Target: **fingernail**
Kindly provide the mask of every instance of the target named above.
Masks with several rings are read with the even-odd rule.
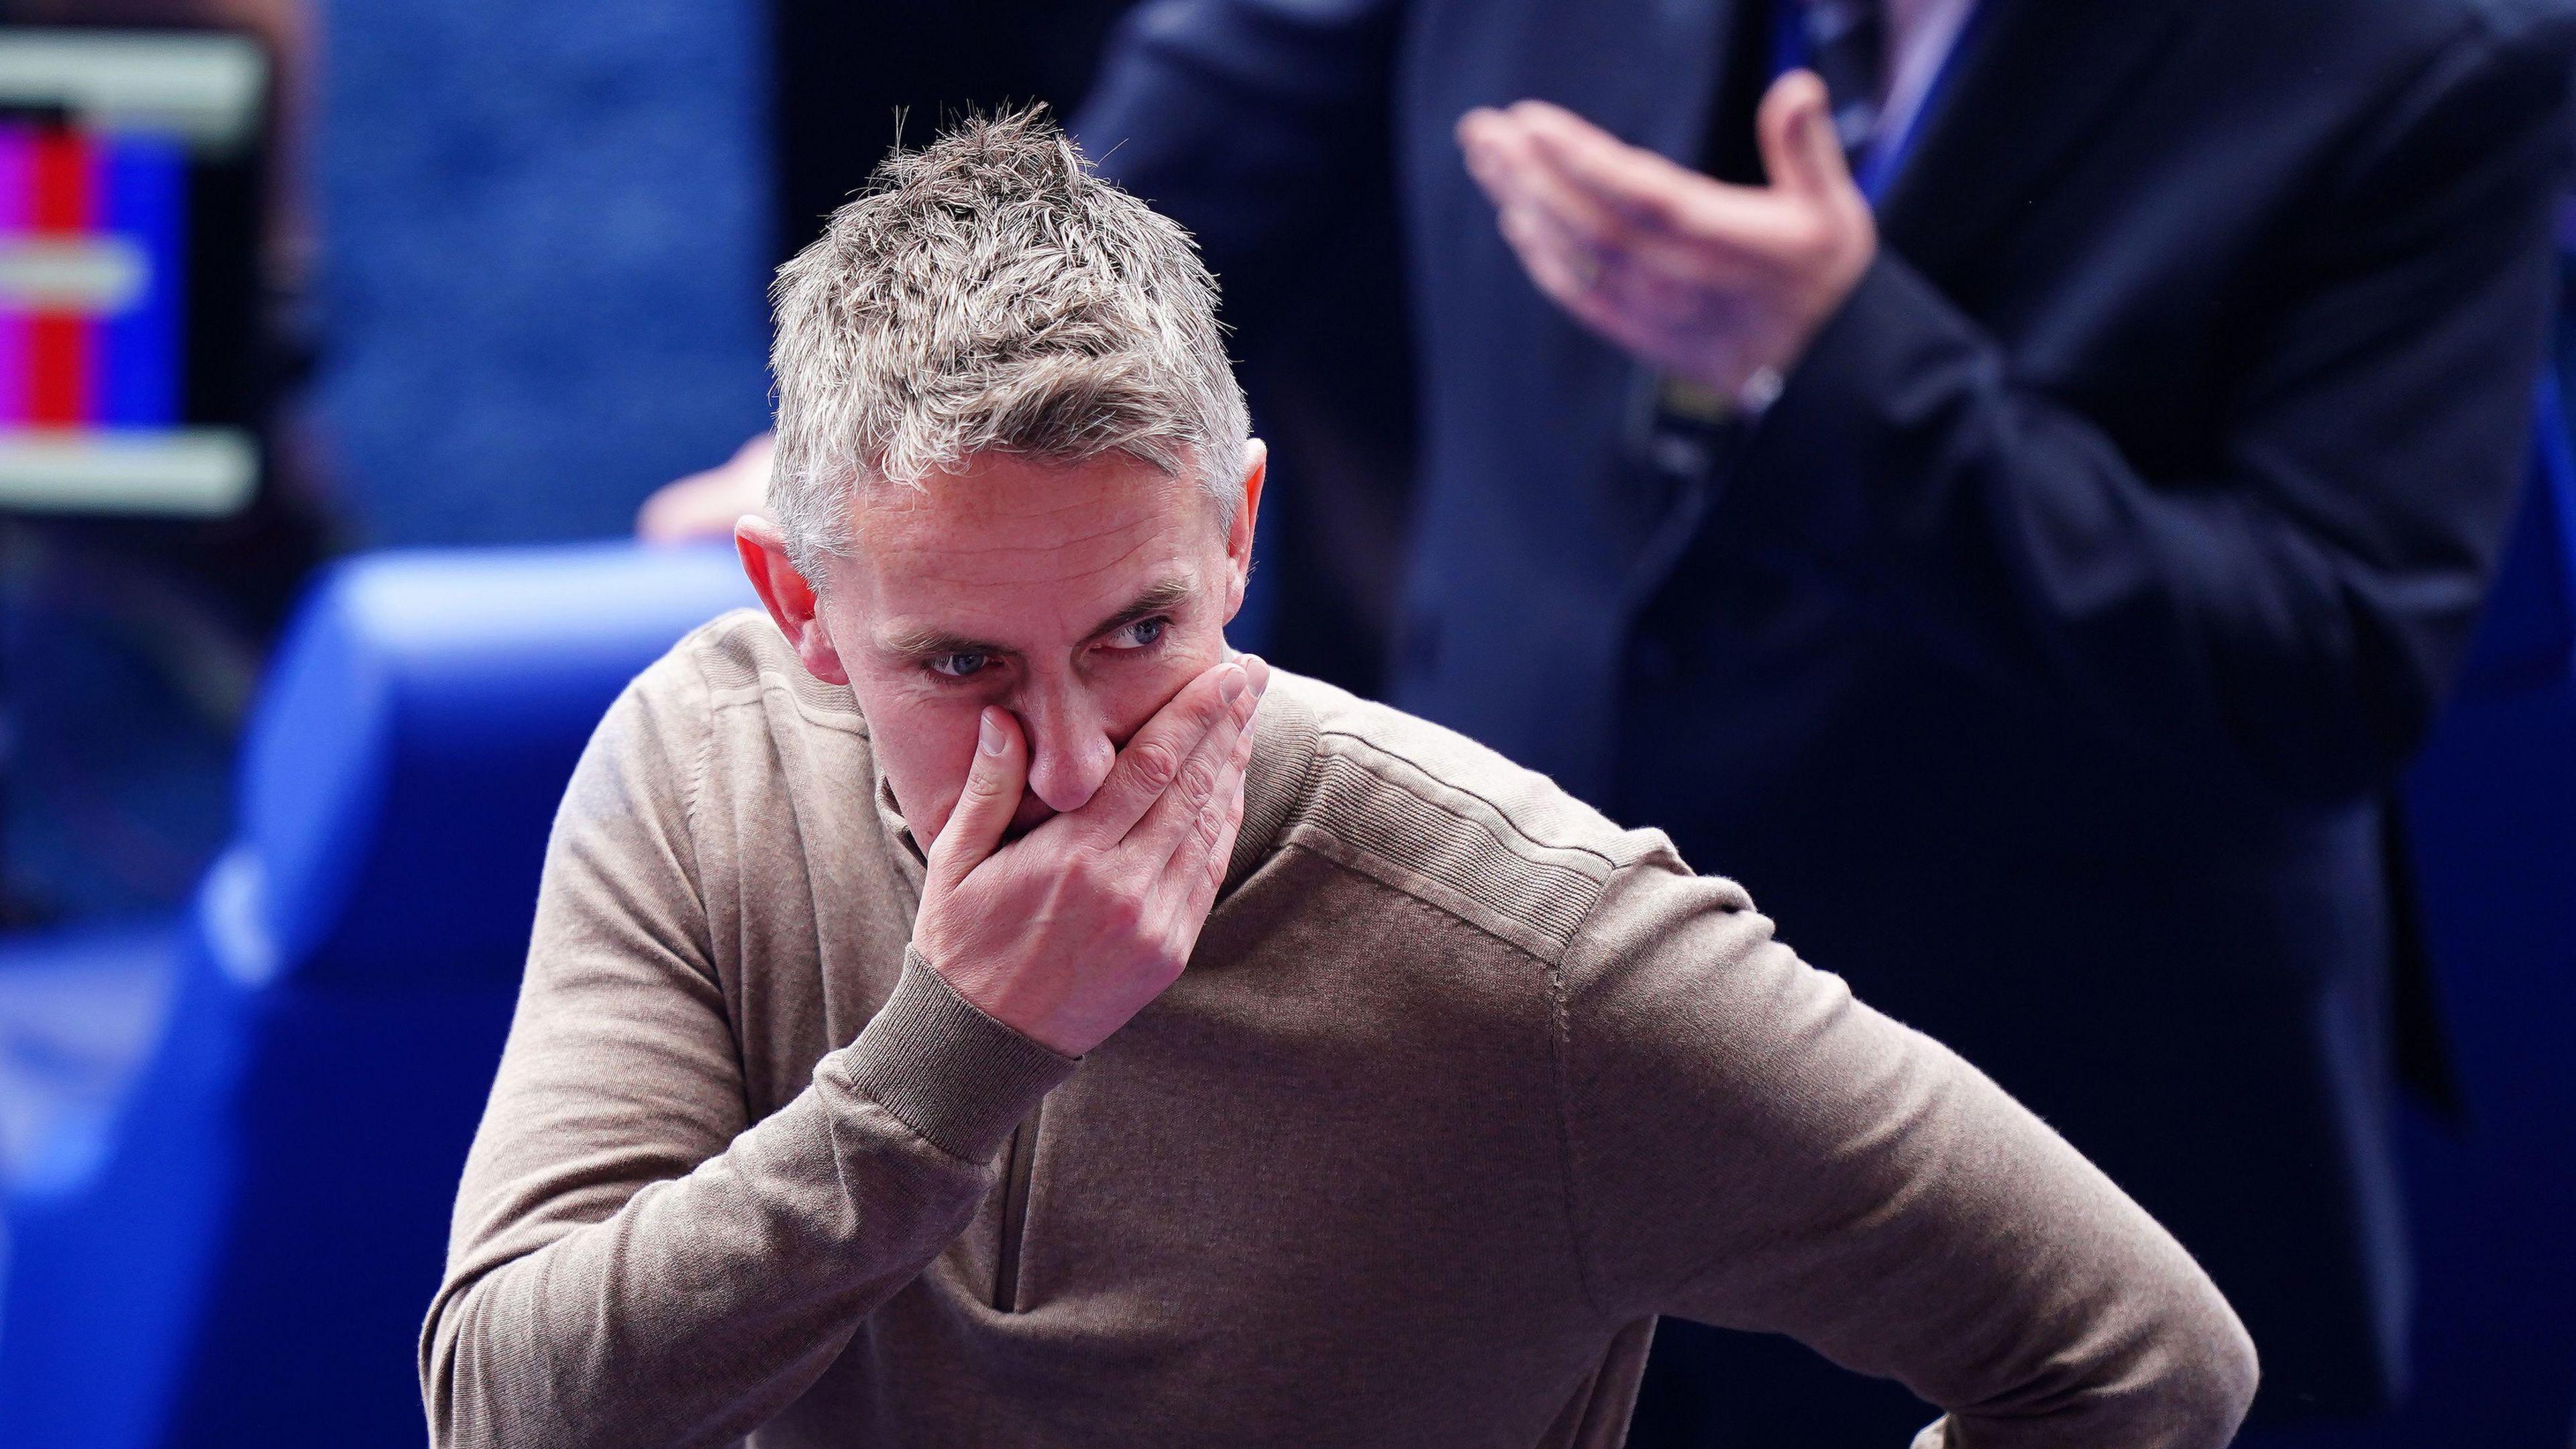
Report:
[[[1256,655],[1246,655],[1243,662],[1245,669],[1256,690],[1265,693],[1273,671],[1265,660]]]
[[[1232,702],[1242,695],[1247,685],[1245,673],[1240,667],[1228,669],[1221,681],[1219,687],[1221,698],[1228,702]]]
[[[981,714],[979,730],[979,745],[983,754],[1000,757],[1006,750],[1006,737],[999,725],[996,711],[988,708]]]

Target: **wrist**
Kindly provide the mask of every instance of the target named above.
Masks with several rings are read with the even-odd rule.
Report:
[[[908,964],[931,974],[964,1004],[1001,1026],[1066,1058],[1078,1058],[1096,1042],[1075,1040],[1054,1024],[1065,1003],[1060,998],[1067,983],[1060,973],[1014,969],[1009,964],[1013,948],[989,938],[977,940],[979,933],[970,928],[957,940],[926,919],[919,924],[908,952]]]
[[[1873,224],[1864,207],[1858,219],[1833,245],[1779,344],[1760,360],[1746,386],[1765,390],[1753,412],[1757,413],[1777,399],[1785,379],[1794,374],[1811,353],[1816,342],[1854,295],[1877,257],[1878,243]],[[1760,373],[1771,373],[1768,383],[1759,383]]]
[[[856,1089],[938,1148],[964,1161],[986,1162],[1045,1092],[1071,1074],[1077,1062],[987,1013],[954,989],[917,950],[909,950],[894,992],[851,1045],[827,1060]]]

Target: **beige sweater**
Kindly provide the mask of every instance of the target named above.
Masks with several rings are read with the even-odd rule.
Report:
[[[550,847],[521,1004],[455,1207],[448,1270],[420,1343],[423,1394],[437,1445],[1343,1445],[1611,1445],[1621,1441],[1656,1313],[1792,1334],[1857,1370],[1896,1377],[1948,1413],[1927,1443],[2120,1449],[2225,1445],[2254,1385],[2254,1354],[2235,1316],[2180,1245],[2049,1129],[1947,1049],[1857,1003],[1838,979],[1801,963],[1731,881],[1692,875],[1657,832],[1619,830],[1539,777],[1441,729],[1284,674],[1266,697],[1234,873],[1179,983],[1078,1064],[979,1014],[906,949],[922,875],[848,692],[811,679],[760,615],[712,622],[647,671],[609,712],[570,786]]]

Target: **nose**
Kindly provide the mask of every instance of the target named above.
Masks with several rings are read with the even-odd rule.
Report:
[[[1062,813],[1080,809],[1104,782],[1115,762],[1116,747],[1109,734],[1109,721],[1074,689],[1043,689],[1031,691],[1016,703],[1032,752],[1027,788],[1052,810]]]

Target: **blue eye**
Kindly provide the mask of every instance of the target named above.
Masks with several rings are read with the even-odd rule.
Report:
[[[1103,641],[1105,647],[1117,650],[1131,650],[1147,647],[1160,640],[1169,627],[1169,620],[1158,617],[1140,621],[1117,630]]]
[[[963,678],[981,671],[990,661],[990,655],[977,652],[958,652],[936,656],[924,662],[931,671],[952,678]]]

